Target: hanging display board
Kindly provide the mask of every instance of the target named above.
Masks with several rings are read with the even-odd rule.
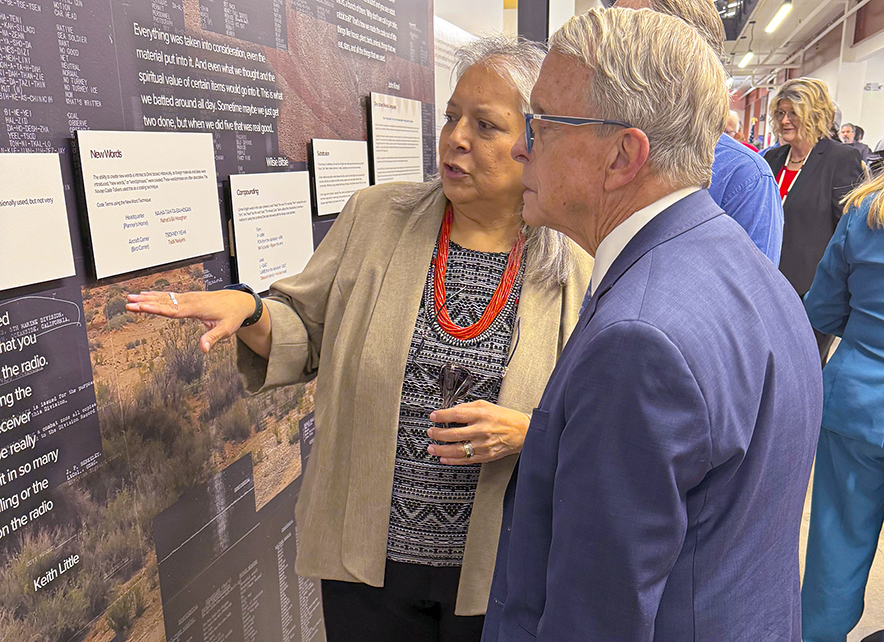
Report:
[[[423,148],[421,103],[417,101],[394,96],[372,93],[370,98],[374,180],[375,184],[396,181],[412,181],[419,182],[423,180]]]
[[[222,251],[223,246],[212,135],[199,133],[78,131],[76,140],[96,275],[100,278],[157,266]]]
[[[71,276],[75,273],[59,158],[54,154],[20,154],[0,153],[0,266],[0,290]]]
[[[249,285],[255,292],[265,292],[274,281],[300,273],[313,253],[309,177],[306,171],[237,175],[229,177],[234,226],[235,256],[238,281]]]
[[[432,5],[428,0],[192,0],[110,0],[101,4],[79,0],[0,0],[0,154],[14,154],[15,179],[3,174],[1,199],[33,206],[11,234],[4,218],[0,243],[0,401],[0,569],[7,589],[0,604],[0,640],[190,640],[194,642],[310,642],[324,639],[318,582],[295,575],[297,527],[293,517],[312,426],[313,384],[291,386],[254,397],[246,396],[236,370],[234,346],[228,341],[204,355],[198,348],[201,323],[135,315],[125,310],[126,294],[146,290],[181,292],[220,289],[234,279],[227,230],[233,215],[226,193],[230,176],[304,172],[311,139],[369,140],[367,98],[372,91],[416,101],[421,115],[425,174],[434,173]],[[206,177],[178,182],[168,202],[155,202],[162,188],[144,194],[129,174],[173,171]],[[271,270],[304,258],[290,232],[282,231],[285,254],[264,257]],[[143,223],[153,226],[149,249],[133,251]],[[168,142],[154,147],[123,135],[144,133]],[[141,259],[154,251],[155,236],[176,254]],[[313,217],[314,243],[334,217]],[[184,207],[192,208],[186,220],[160,221]],[[76,136],[83,159],[78,170],[72,150]],[[38,166],[24,166],[36,152]],[[297,240],[307,237],[302,219]]]
[[[349,141],[314,139],[312,142],[314,183],[318,215],[323,216],[339,213],[347,201],[354,192],[369,185],[368,150],[367,143],[363,141]]]
[[[14,538],[17,533],[32,532],[56,521],[53,512],[62,507],[53,494],[54,489],[98,465],[101,460],[101,441],[83,321],[78,303],[79,293],[75,288],[54,292],[53,296],[27,295],[0,303],[0,543]],[[30,578],[35,592],[44,588],[55,578],[56,565],[52,565]]]

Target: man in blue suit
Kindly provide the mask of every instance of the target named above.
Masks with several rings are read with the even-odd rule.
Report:
[[[525,221],[562,230],[596,258],[590,299],[533,414],[517,470],[507,492],[499,553],[484,629],[483,641],[608,642],[798,642],[800,638],[798,547],[799,524],[821,416],[821,378],[815,340],[799,300],[786,280],[707,194],[714,149],[728,110],[724,71],[712,51],[689,26],[672,17],[646,11],[594,9],[571,20],[554,35],[532,99],[525,142],[515,145],[512,156],[524,163]]]

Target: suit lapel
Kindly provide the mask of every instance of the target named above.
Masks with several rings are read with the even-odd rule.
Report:
[[[724,213],[712,199],[707,190],[699,190],[682,199],[660,213],[644,226],[629,242],[610,267],[596,291],[586,305],[575,328],[562,352],[550,378],[550,382],[555,380],[560,370],[568,367],[568,356],[578,343],[580,335],[586,329],[597,310],[602,298],[632,266],[650,251],[662,244]],[[538,406],[542,408],[552,387],[549,383]]]
[[[596,311],[600,300],[614,285],[626,271],[651,250],[663,243],[672,239],[724,213],[712,199],[706,190],[700,190],[682,199],[660,213],[644,226],[629,242],[608,270],[583,312],[574,333],[575,336],[586,327]]]
[[[782,168],[785,163],[785,159],[788,154],[790,147],[789,145],[783,145],[769,152],[770,159],[768,162],[771,167],[772,172],[775,176]]]

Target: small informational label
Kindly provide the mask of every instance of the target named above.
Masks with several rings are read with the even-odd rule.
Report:
[[[315,416],[314,412],[310,412],[299,421],[299,430],[300,448],[302,463],[302,469],[304,468],[309,457],[315,437]]]
[[[308,172],[276,172],[257,174],[231,175],[230,184],[234,223],[235,253],[239,280],[259,292],[266,291],[274,281],[301,272],[313,253],[310,188]]]
[[[419,182],[423,181],[422,111],[420,101],[371,92],[370,96],[371,114],[371,123],[375,184],[396,181],[408,181]]]
[[[313,139],[312,143],[315,190],[317,203],[317,213],[321,216],[339,213],[347,201],[355,191],[369,186],[368,149],[366,141]]]
[[[223,247],[221,219],[218,200],[213,139],[210,133],[77,131],[77,139],[97,278],[102,278],[222,251]]]
[[[75,273],[59,158],[57,154],[35,153],[1,153],[0,158],[0,245],[0,290],[12,288],[70,276]]]

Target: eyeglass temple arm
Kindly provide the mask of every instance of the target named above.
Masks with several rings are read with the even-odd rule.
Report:
[[[632,126],[625,122],[605,119],[599,119],[580,117],[556,116],[541,114],[528,114],[531,120],[546,120],[551,122],[555,122],[573,125],[594,124],[608,124],[621,126],[629,128]]]

